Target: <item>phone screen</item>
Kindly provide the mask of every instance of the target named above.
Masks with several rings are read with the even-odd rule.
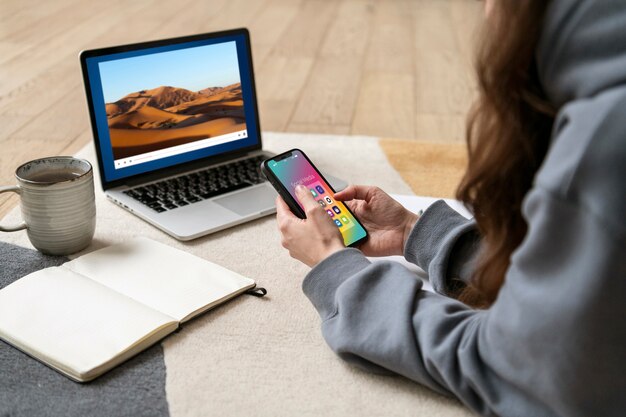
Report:
[[[331,188],[302,152],[294,150],[291,155],[283,159],[269,161],[267,166],[295,200],[302,207],[295,194],[295,189],[297,185],[301,184],[308,188],[316,201],[327,213],[341,232],[346,247],[368,236],[365,229],[343,203],[334,199],[334,193]]]

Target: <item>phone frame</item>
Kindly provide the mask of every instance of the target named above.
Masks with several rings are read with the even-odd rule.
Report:
[[[292,212],[298,217],[302,219],[306,219],[306,215],[298,203],[285,186],[271,170],[268,166],[269,161],[279,161],[288,158],[297,150],[308,162],[317,174],[323,180],[333,193],[333,197],[336,192],[332,185],[326,179],[316,166],[312,162],[305,152],[297,148],[292,149],[267,159],[261,163],[261,171],[289,207]],[[355,247],[359,246],[367,240],[369,236],[368,232],[361,222],[344,202],[342,202],[345,208],[352,216],[359,226],[361,226],[365,232],[365,236],[346,247]]]

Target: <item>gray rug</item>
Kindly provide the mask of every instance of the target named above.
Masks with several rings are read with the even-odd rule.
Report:
[[[90,383],[80,384],[72,381],[0,340],[0,416],[169,416],[165,390],[166,373],[162,347],[158,344]],[[46,267],[60,265],[69,259],[62,257],[45,256],[36,251],[0,242],[0,289],[30,273]]]

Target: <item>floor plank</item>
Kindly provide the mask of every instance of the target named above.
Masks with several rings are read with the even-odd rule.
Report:
[[[415,112],[415,75],[414,50],[412,41],[414,29],[408,2],[381,2],[376,9],[374,14],[372,31],[363,67],[363,73],[359,96],[353,118],[351,132],[355,134],[365,134],[379,136],[410,138],[415,136],[414,116]]]
[[[21,19],[15,18],[0,24],[0,36],[2,40],[0,44],[0,63],[7,61],[22,53],[27,53],[30,48],[48,43],[50,38],[58,35],[68,29],[67,22],[81,22],[98,11],[98,7],[92,8],[76,7],[77,0],[41,2],[42,11],[39,6],[33,9],[39,9],[37,15],[29,15]],[[46,28],[46,36],[42,36],[41,30],[42,26]],[[104,9],[107,4],[101,3],[100,8]]]
[[[355,134],[363,134],[386,137],[411,138],[415,136],[413,119],[415,111],[413,90],[414,86],[414,76],[410,73],[396,72],[367,72],[364,76],[360,91],[359,100],[356,107],[351,132]]]

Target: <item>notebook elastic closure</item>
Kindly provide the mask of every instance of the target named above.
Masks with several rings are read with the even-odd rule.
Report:
[[[245,291],[245,294],[250,295],[261,298],[262,297],[263,297],[267,294],[267,290],[263,287],[255,287]]]

